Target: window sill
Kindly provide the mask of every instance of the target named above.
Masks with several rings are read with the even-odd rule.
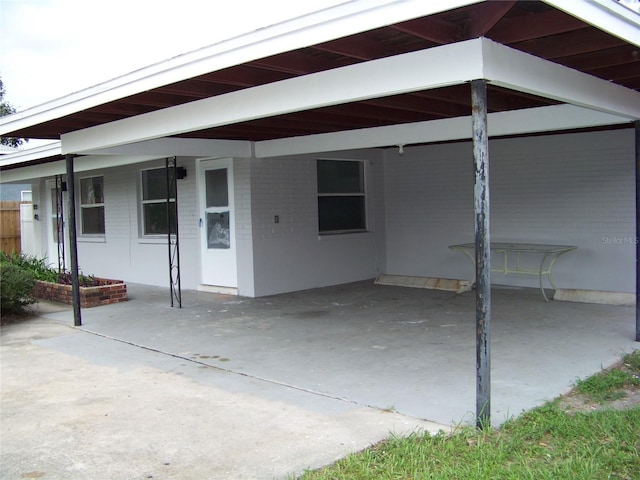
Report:
[[[138,237],[138,243],[141,244],[158,244],[167,245],[167,236],[168,235],[164,234],[162,235],[154,236],[142,237]]]
[[[102,235],[97,235],[99,236],[78,236],[77,241],[80,243],[106,243],[106,236]]]
[[[360,231],[352,231],[338,232],[334,232],[318,233],[318,241],[326,241],[343,240],[356,238],[360,238],[364,235],[370,235],[374,232],[367,230]]]

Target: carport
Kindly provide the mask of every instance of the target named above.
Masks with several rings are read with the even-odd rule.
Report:
[[[185,290],[182,309],[168,307],[166,288],[129,285],[129,302],[83,310],[83,331],[94,332],[98,338],[89,342],[74,334],[37,343],[98,364],[123,368],[134,360],[94,346],[110,339],[141,351],[153,352],[180,366],[168,367],[168,373],[183,375],[187,368],[200,366],[198,376],[185,375],[197,383],[210,383],[237,393],[247,382],[254,385],[251,394],[287,403],[301,401],[300,407],[308,408],[326,398],[347,409],[371,407],[446,425],[469,424],[475,422],[474,357],[474,292],[461,293],[379,285],[369,281],[260,298],[247,298]],[[633,307],[557,302],[546,303],[535,289],[493,288],[492,349],[493,425],[497,425],[569,390],[577,378],[584,378],[618,361],[623,353],[633,351]],[[44,315],[69,324],[74,320],[71,310]]]
[[[476,332],[476,416],[478,423],[487,422],[492,409],[490,399],[490,358],[492,305],[490,272],[489,137],[532,135],[551,131],[632,128],[635,121],[636,145],[640,134],[640,101],[637,70],[638,18],[615,2],[478,2],[460,0],[441,7],[420,1],[377,1],[349,3],[279,26],[186,55],[169,66],[154,66],[76,97],[72,103],[62,103],[2,122],[3,135],[60,139],[70,185],[70,209],[73,213],[74,158],[76,164],[125,155],[175,155],[185,151],[208,153],[216,149],[228,155],[245,150],[249,141],[255,159],[266,159],[282,155],[447,142],[473,138],[475,182],[474,196],[477,285],[469,332]],[[77,271],[74,242],[72,233],[72,266]],[[570,340],[576,332],[562,336],[554,329],[554,336]],[[535,331],[537,335],[549,333],[548,326]],[[76,307],[76,323],[80,324],[80,310]],[[543,304],[547,309],[565,308]]]

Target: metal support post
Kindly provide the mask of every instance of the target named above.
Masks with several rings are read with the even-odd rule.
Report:
[[[640,120],[636,120],[634,123],[635,127],[635,164],[636,186],[636,235],[635,239],[636,247],[636,308],[635,319],[636,323],[635,336],[635,341],[640,343]]]
[[[166,204],[167,226],[167,235],[169,262],[169,273],[171,304],[173,308],[176,302],[179,308],[182,308],[181,295],[180,262],[178,220],[177,172],[177,161],[175,156],[171,158],[166,158],[166,180],[167,200]]]
[[[78,267],[77,242],[75,198],[74,158],[74,155],[67,154],[66,157],[66,168],[68,212],[69,240],[71,268],[72,290],[74,321],[74,326],[82,326],[81,317],[80,294],[79,286]]]
[[[479,429],[490,425],[491,400],[490,388],[491,384],[490,379],[491,368],[490,355],[491,286],[490,281],[490,216],[489,193],[489,164],[487,118],[487,89],[485,80],[475,80],[471,82],[473,147],[475,181],[474,190],[476,281],[476,369],[477,373],[476,386],[476,424]]]
[[[63,184],[62,175],[56,175],[55,180],[56,226],[56,239],[58,250],[58,273],[64,273],[66,269],[65,252],[64,216]]]

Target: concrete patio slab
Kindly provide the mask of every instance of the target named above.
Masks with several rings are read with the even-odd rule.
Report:
[[[83,310],[83,327],[72,328],[72,311],[43,309],[38,320],[2,327],[2,469],[11,475],[47,472],[42,478],[86,478],[113,463],[114,475],[101,478],[278,478],[323,464],[379,441],[391,432],[402,434],[418,430],[436,431],[452,424],[475,422],[475,305],[473,292],[457,293],[359,283],[257,299],[183,291],[183,309],[170,308],[168,290],[129,284],[129,303]],[[565,392],[578,377],[585,377],[617,361],[623,353],[638,347],[634,340],[634,308],[544,301],[538,290],[494,288],[492,330],[492,418],[494,425]]]

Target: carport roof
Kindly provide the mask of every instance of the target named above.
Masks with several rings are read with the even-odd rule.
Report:
[[[635,92],[640,92],[640,17],[612,0],[559,1],[451,1],[437,8],[424,1],[371,0],[345,3],[333,8],[187,54],[0,120],[0,132],[4,136],[58,140],[64,135],[203,100],[228,97],[242,101],[242,97],[228,94],[253,90],[257,87],[280,84],[295,79],[387,58],[400,58],[414,52],[421,52],[482,37],[510,48],[583,73]],[[361,129],[467,117],[470,112],[470,90],[462,80],[394,94],[372,95],[310,105],[297,111],[274,111],[259,118],[244,119],[240,116],[232,121],[144,138],[166,136],[203,139],[243,140],[256,142]],[[497,113],[551,106],[564,103],[561,97],[511,88],[507,83],[489,81],[488,112]],[[598,126],[629,123],[640,108],[638,103],[618,121],[599,120]],[[436,74],[441,57],[433,57],[433,62],[423,72]],[[594,26],[597,19],[607,17],[607,21]],[[623,97],[636,101],[640,96]],[[441,68],[457,62],[455,58]],[[412,75],[411,68],[402,74]],[[225,104],[211,103],[212,108]],[[575,128],[586,128],[578,122]]]

